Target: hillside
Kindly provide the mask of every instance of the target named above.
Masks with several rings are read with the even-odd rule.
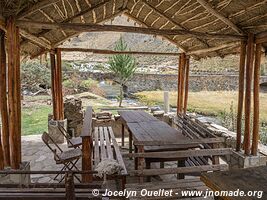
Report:
[[[83,33],[76,37],[64,43],[63,46],[66,47],[92,48],[101,49],[113,49],[115,44],[117,40],[121,37],[127,42],[128,46],[131,50],[140,51],[147,51],[170,52],[178,52],[178,48],[174,45],[158,36],[130,33],[125,33],[105,32],[101,33],[95,32],[90,33]],[[238,69],[238,64],[239,60],[238,56],[228,56],[224,58],[219,58],[203,59],[199,61],[194,61],[192,58],[191,65],[191,71],[197,72],[201,72],[206,71],[220,73],[237,73]],[[156,56],[136,56],[139,64],[142,68],[149,72],[170,73],[174,73],[177,71],[171,69],[176,69],[178,64],[178,60],[176,57]],[[100,63],[104,63],[108,60],[108,56],[99,55],[95,55],[87,53],[80,53],[76,52],[74,53],[68,52],[70,53],[64,53],[63,58],[64,60],[73,61],[81,61],[84,63],[96,64]],[[106,22],[105,24],[132,26],[136,25],[134,21],[128,20],[126,16],[116,17],[113,21]]]

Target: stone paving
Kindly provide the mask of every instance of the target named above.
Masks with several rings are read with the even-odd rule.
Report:
[[[41,138],[41,135],[33,135],[29,136],[22,136],[22,160],[24,161],[28,161],[30,162],[31,170],[38,170],[42,171],[47,170],[59,170],[61,169],[63,165],[57,165],[54,160],[54,156],[50,149],[44,144]],[[32,181],[33,182],[48,183],[57,182],[53,180],[54,175],[31,175]],[[61,144],[60,146],[64,151],[66,148],[66,144]]]
[[[64,165],[57,165],[54,160],[54,156],[50,149],[44,144],[41,138],[41,135],[33,135],[29,136],[22,136],[22,161],[29,161],[30,163],[31,170],[36,170],[41,171],[48,170],[46,171],[52,170],[52,171],[56,170],[60,170]],[[32,182],[48,183],[59,182],[53,179],[55,175],[43,175],[31,175]],[[125,139],[126,146],[121,149],[127,170],[134,170],[134,161],[129,159],[126,155],[128,152],[128,138]],[[165,175],[167,176],[156,177],[152,178],[152,181],[172,180],[176,180],[176,175]],[[133,177],[127,177],[127,183],[132,183],[138,181],[138,179]],[[167,162],[164,167],[175,167],[176,162]],[[58,145],[64,150],[67,150],[67,144],[66,143]],[[159,168],[158,164],[152,163],[152,167]],[[121,144],[121,138],[116,138],[119,145]],[[78,168],[81,168],[81,160],[77,163]],[[113,185],[114,182],[110,183]]]

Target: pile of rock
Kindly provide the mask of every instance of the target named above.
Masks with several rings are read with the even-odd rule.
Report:
[[[83,118],[82,102],[80,98],[76,98],[72,96],[68,96],[64,101],[64,115],[67,120],[67,129],[68,133],[72,133],[74,137],[75,136],[80,136],[82,130]]]

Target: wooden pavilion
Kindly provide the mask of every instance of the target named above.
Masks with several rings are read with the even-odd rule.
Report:
[[[45,53],[50,53],[51,63],[53,106],[54,120],[64,120],[63,105],[61,63],[61,51],[84,51],[110,54],[121,53],[112,51],[89,49],[62,49],[58,48],[63,42],[83,32],[128,32],[159,35],[177,46],[181,52],[170,55],[179,57],[178,91],[177,114],[185,113],[187,106],[190,57],[197,59],[218,56],[223,57],[229,54],[240,54],[239,75],[239,84],[236,151],[240,151],[243,143],[245,155],[257,155],[259,132],[259,75],[261,59],[267,48],[267,0],[224,0],[220,1],[194,0],[103,0],[99,1],[95,0],[0,0],[0,86],[2,129],[0,148],[0,170],[9,165],[14,169],[18,169],[21,162],[21,103],[20,57],[25,55],[35,58]],[[111,25],[105,25],[104,22],[119,15],[125,15],[141,26],[135,27]],[[241,140],[241,120],[244,112],[245,122],[244,141]],[[169,54],[162,52],[126,52],[134,54]],[[253,113],[253,123],[250,121]]]

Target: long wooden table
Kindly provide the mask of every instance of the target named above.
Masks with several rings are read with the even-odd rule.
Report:
[[[121,111],[119,113],[124,126],[125,125],[128,129],[129,133],[129,152],[132,153],[132,142],[153,142],[157,141],[169,143],[180,141],[185,141],[186,144],[172,145],[150,146],[152,145],[139,145],[135,146],[135,153],[141,153],[149,151],[151,152],[162,151],[181,150],[191,148],[199,146],[195,144],[190,144],[190,139],[183,135],[182,132],[177,130],[166,123],[161,121],[149,114],[143,111]],[[139,169],[143,169],[145,164],[144,158],[139,158],[136,161],[136,165]],[[185,166],[185,160],[188,158],[177,158],[178,164],[181,167]],[[151,161],[153,162],[157,161],[159,162],[163,161],[168,161],[168,159],[156,159],[150,160],[149,165]],[[179,175],[179,178],[183,178],[183,175]]]
[[[232,196],[224,197],[217,197],[214,199],[227,200],[246,200],[267,199],[267,189],[266,185],[267,181],[267,166],[258,167],[243,169],[238,169],[234,170],[217,172],[209,173],[202,173],[201,179],[204,183],[214,191],[234,191],[239,190],[245,192],[246,196],[238,196],[230,197]],[[258,198],[257,194],[254,196],[248,196],[247,193],[249,191],[262,191],[262,198]]]

